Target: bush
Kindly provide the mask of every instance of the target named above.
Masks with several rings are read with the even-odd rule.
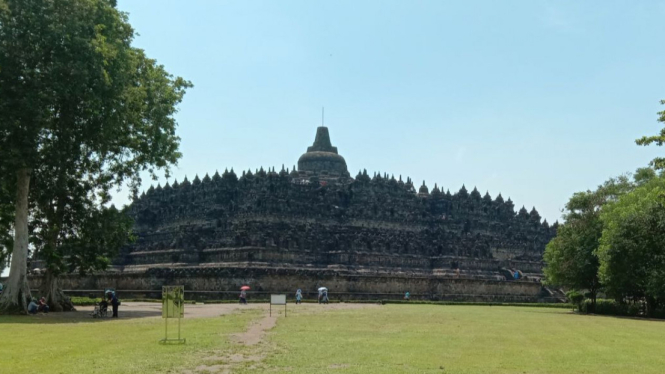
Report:
[[[642,308],[640,304],[623,304],[619,303],[614,300],[598,299],[596,303],[594,314],[603,315],[637,317],[642,316]],[[585,313],[590,313],[592,309],[592,300],[586,299],[580,306],[580,312]]]
[[[490,302],[467,302],[445,301],[423,301],[415,300],[417,301],[394,300],[380,300],[381,304],[409,304],[440,305],[456,305],[479,306],[506,306],[529,307],[557,308],[568,309],[572,309],[572,304],[564,303],[520,303],[498,302],[494,303]],[[371,301],[349,301],[350,303],[355,302],[364,302],[368,303]]]
[[[232,299],[228,300],[204,300],[200,303],[207,304],[238,304],[240,300],[236,299]],[[268,303],[271,301],[268,299],[251,299],[247,299],[247,303]],[[315,299],[306,299],[308,300],[302,299],[302,303],[315,304],[319,301]],[[287,299],[287,304],[295,304],[295,299]],[[337,300],[329,300],[330,304],[343,302],[338,300]]]
[[[566,291],[566,296],[571,303],[576,306],[577,306],[578,310],[581,309],[581,305],[584,300],[585,300],[585,296],[578,291],[576,290],[571,290],[567,292]]]
[[[86,297],[80,297],[74,296],[70,298],[75,306],[92,306],[96,305],[101,302],[101,297],[96,298]],[[160,299],[156,299],[136,298],[132,299],[132,298],[127,299],[119,298],[120,302],[149,302],[160,303],[163,301]],[[187,300],[183,303],[188,304],[196,304],[196,301]]]
[[[73,296],[71,299],[72,303],[76,306],[86,306],[97,305],[101,300],[101,298],[80,297]]]

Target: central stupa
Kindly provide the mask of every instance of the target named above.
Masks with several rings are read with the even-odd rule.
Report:
[[[316,138],[312,146],[308,147],[307,152],[302,155],[298,161],[298,170],[300,174],[313,175],[324,177],[328,176],[333,177],[350,177],[345,159],[338,153],[337,147],[332,146],[330,139],[329,132],[327,127],[322,126],[317,128]]]

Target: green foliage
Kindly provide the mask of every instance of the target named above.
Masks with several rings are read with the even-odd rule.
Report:
[[[557,235],[546,247],[544,258],[546,265],[544,269],[547,284],[566,287],[581,290],[589,290],[594,296],[601,287],[598,277],[599,261],[595,253],[598,247],[603,228],[600,218],[600,213],[606,204],[615,201],[621,196],[635,188],[635,183],[626,174],[616,178],[612,178],[601,185],[595,190],[575,193],[566,205],[564,216],[565,222],[557,230]],[[635,175],[641,181],[649,178],[649,170],[639,168]]]
[[[101,302],[101,297],[99,298],[81,297],[75,296],[71,298],[72,303],[77,306],[95,306]],[[161,304],[163,300],[159,299],[132,298],[122,298],[123,305],[128,302],[151,302]],[[196,301],[186,300],[184,304],[194,305],[198,303]]]
[[[571,303],[576,306],[581,310],[580,304],[584,301],[585,297],[583,294],[576,290],[571,290],[567,292],[566,291],[566,296]]]
[[[587,299],[580,305],[580,312],[587,313],[591,313],[603,315],[623,316],[632,317],[638,317],[642,315],[641,311],[642,307],[638,304],[632,303],[633,304],[619,303],[614,300],[601,299],[596,301],[595,310],[592,307],[592,301]]]
[[[636,140],[636,144],[644,146],[655,144],[658,146],[662,146],[665,142],[665,126],[657,135],[649,136],[644,136]],[[651,165],[656,169],[661,170],[665,169],[665,158],[661,157],[658,157],[651,162]],[[658,112],[659,116],[658,122],[665,123],[665,111]],[[665,104],[665,100],[661,100],[660,104]]]
[[[651,310],[659,303],[665,303],[665,179],[661,177],[652,179],[607,207],[601,214],[604,229],[597,253],[601,261],[599,274],[609,293],[618,298],[646,298]]]
[[[490,302],[467,302],[445,301],[430,301],[412,300],[408,301],[402,300],[380,300],[379,302],[383,305],[389,304],[418,305],[448,305],[471,306],[499,306],[522,307],[547,308],[554,308],[571,309],[572,305],[565,303],[521,303],[499,302],[494,303]],[[347,303],[372,303],[372,301],[364,301],[361,300],[357,301],[350,301]]]
[[[0,132],[0,147],[4,161],[13,167],[24,166],[37,170],[43,165],[80,172],[76,177],[102,189],[127,180],[137,181],[139,171],[166,168],[177,161],[179,140],[175,133],[174,107],[180,102],[189,83],[180,78],[173,78],[156,62],[146,57],[143,51],[131,46],[134,34],[126,15],[115,8],[115,2],[103,0],[7,0],[5,10],[0,12]]]
[[[141,50],[132,46],[134,32],[125,13],[118,11],[115,0],[3,0],[0,4],[0,171],[13,177],[19,169],[28,169],[32,175],[29,195],[33,234],[32,243],[39,257],[46,260],[49,271],[56,273],[74,268],[81,272],[102,268],[127,235],[127,221],[114,209],[102,208],[110,199],[110,189],[128,182],[133,192],[141,182],[140,173],[146,170],[153,178],[160,169],[167,174],[180,157],[174,114],[190,83],[179,77],[174,77]],[[0,189],[0,240],[9,230],[3,220],[2,193]]]
[[[110,208],[102,208],[92,211],[89,216],[81,220],[81,225],[70,227],[70,231],[58,247],[58,261],[53,263],[62,263],[62,259],[66,260],[67,271],[78,271],[82,276],[91,271],[106,269],[109,264],[109,259],[117,255],[120,248],[133,238],[131,234],[133,222],[125,212],[119,211],[112,205]]]
[[[76,306],[93,306],[98,304],[101,302],[101,298],[79,297],[73,296],[75,297],[71,297],[71,299],[72,303]]]

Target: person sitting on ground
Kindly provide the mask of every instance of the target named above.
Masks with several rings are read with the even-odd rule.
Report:
[[[28,312],[31,314],[36,314],[38,311],[39,306],[38,305],[36,299],[32,298],[28,306]]]
[[[38,310],[39,312],[48,313],[49,311],[49,307],[44,297],[41,297],[39,300]]]

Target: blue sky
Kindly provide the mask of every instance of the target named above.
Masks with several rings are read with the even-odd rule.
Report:
[[[184,155],[173,175],[179,180],[232,167],[237,171],[247,168],[293,166],[313,140],[324,107],[333,142],[346,159],[353,176],[361,168],[412,177],[419,185],[425,179],[431,190],[435,182],[454,193],[463,185],[512,198],[517,207],[534,207],[551,222],[560,218],[562,207],[573,192],[593,188],[608,178],[645,165],[665,149],[637,147],[634,138],[659,131],[656,112],[663,110],[658,101],[665,98],[665,51],[662,47],[665,3],[658,1],[361,1],[301,1],[119,0],[119,8],[130,13],[130,21],[140,35],[134,42],[173,73],[192,81],[195,87],[188,92],[177,116]],[[127,202],[125,190],[113,200],[120,205]]]

